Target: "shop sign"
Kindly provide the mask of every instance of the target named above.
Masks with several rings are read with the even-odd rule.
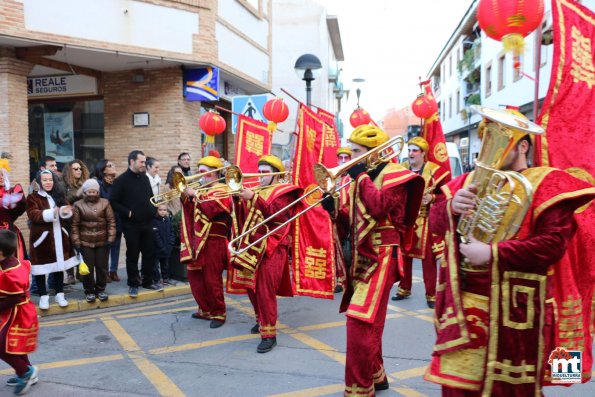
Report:
[[[46,98],[72,96],[84,96],[97,94],[97,87],[96,78],[83,75],[63,75],[61,76],[43,76],[29,77],[27,80],[27,88],[28,98]]]

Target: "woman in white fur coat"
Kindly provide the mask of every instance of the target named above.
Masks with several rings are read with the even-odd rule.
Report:
[[[39,305],[40,309],[45,310],[49,308],[49,298],[46,285],[46,274],[53,274],[56,295],[55,300],[60,307],[66,307],[68,303],[63,292],[64,271],[77,265],[79,261],[71,248],[69,235],[63,225],[63,220],[72,217],[72,207],[66,203],[64,192],[55,174],[48,170],[43,170],[38,173],[35,179],[40,187],[39,191],[34,192],[27,197],[27,215],[31,221],[30,240],[30,255],[32,266],[31,274],[35,277],[40,297]]]

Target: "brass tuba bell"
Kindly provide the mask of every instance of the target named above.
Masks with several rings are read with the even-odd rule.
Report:
[[[463,242],[467,242],[470,235],[482,242],[487,243],[508,240],[516,235],[531,204],[533,193],[532,184],[519,172],[501,170],[509,153],[515,149],[520,140],[528,134],[543,135],[543,128],[517,115],[500,110],[491,109],[474,104],[471,109],[482,116],[484,120],[479,127],[483,130],[482,144],[471,181],[478,189],[477,196],[479,201],[476,210],[471,214],[460,217],[457,230]]]

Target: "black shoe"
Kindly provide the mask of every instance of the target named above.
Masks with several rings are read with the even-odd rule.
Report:
[[[92,293],[90,293],[85,295],[87,303],[91,303],[95,302],[96,299],[96,295]]]
[[[273,338],[263,338],[260,343],[257,347],[257,352],[260,353],[265,353],[271,351],[276,344],[276,337],[271,337]]]
[[[375,391],[389,390],[389,384],[388,379],[384,378],[386,379],[383,382],[379,383],[375,383],[374,386]]]
[[[259,334],[259,325],[258,323],[254,325],[251,329],[250,333],[253,334]]]
[[[407,299],[408,297],[409,296],[405,296],[398,294],[390,299],[394,300],[392,301],[397,301]]]
[[[108,299],[109,298],[107,293],[102,291],[102,292],[97,293],[97,297],[99,300],[100,301],[107,301]]]
[[[335,293],[339,293],[343,292],[343,287],[340,285],[336,285],[334,292]]]
[[[226,321],[224,321],[213,319],[210,323],[210,328],[218,328],[222,326],[225,322]]]
[[[138,287],[129,287],[129,296],[132,298],[137,298],[138,296]]]
[[[143,286],[144,289],[148,289],[158,291],[163,291],[163,287],[162,285],[157,283],[153,283],[153,284],[147,286]]]
[[[434,309],[435,307],[435,302],[431,301],[427,301],[427,305],[430,309]]]

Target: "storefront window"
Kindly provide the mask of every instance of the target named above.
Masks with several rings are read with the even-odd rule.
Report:
[[[60,171],[64,164],[76,158],[82,160],[92,172],[96,163],[104,157],[104,100],[82,100],[80,101],[54,102],[29,102],[29,125],[30,159],[31,173],[33,178],[39,167],[39,162],[42,157],[49,156],[56,158]]]

